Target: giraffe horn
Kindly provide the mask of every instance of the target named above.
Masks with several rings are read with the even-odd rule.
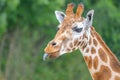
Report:
[[[77,18],[81,16],[83,12],[84,8],[84,5],[82,3],[78,4],[78,5],[75,16]]]
[[[74,3],[71,3],[67,5],[66,14],[67,15],[73,14]]]

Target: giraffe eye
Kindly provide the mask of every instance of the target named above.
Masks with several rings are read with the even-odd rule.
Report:
[[[72,30],[78,32],[78,33],[82,31],[83,28],[78,28],[76,25],[73,29],[72,27]]]

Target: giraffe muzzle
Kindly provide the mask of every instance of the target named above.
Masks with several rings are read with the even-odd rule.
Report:
[[[43,58],[44,62],[46,59],[52,58],[56,58],[59,57],[59,51],[55,51],[57,52],[49,53],[44,53]]]

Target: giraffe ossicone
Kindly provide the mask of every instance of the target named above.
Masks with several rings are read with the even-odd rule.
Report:
[[[81,52],[87,65],[90,72],[93,80],[120,80],[120,63],[119,61],[109,48],[107,46],[104,42],[100,36],[95,30],[92,26],[94,11],[95,10],[91,10],[87,13],[85,18],[81,16],[84,10],[84,8],[83,4],[79,4],[77,8],[76,13],[73,12],[74,4],[71,3],[67,5],[66,13],[64,13],[60,11],[55,11],[55,14],[57,19],[59,23],[58,29],[59,27],[59,29],[56,34],[53,40],[50,41],[44,51],[45,51],[43,58],[44,61],[47,57],[52,58],[56,58],[66,53],[69,53],[75,50],[79,49]]]

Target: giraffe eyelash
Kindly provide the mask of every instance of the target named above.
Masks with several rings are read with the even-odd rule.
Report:
[[[83,28],[78,28],[76,25],[73,29],[72,27],[72,30],[78,33],[82,31]]]

